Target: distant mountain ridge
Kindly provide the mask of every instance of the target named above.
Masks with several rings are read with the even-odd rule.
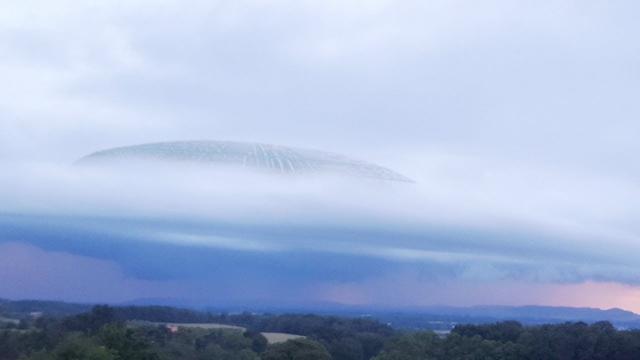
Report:
[[[405,308],[387,308],[356,306],[322,303],[306,306],[272,306],[252,304],[220,305],[199,305],[183,303],[169,299],[145,299],[121,304],[110,304],[117,307],[161,307],[179,309],[187,309],[200,313],[238,313],[243,312],[283,314],[288,313],[334,315],[348,317],[368,317],[376,319],[398,328],[419,329],[448,330],[459,324],[481,324],[512,320],[531,325],[581,321],[588,323],[607,321],[619,328],[640,328],[640,315],[633,312],[617,308],[603,309],[580,307],[532,306],[476,306],[468,307],[436,306]],[[73,315],[90,310],[93,305],[52,301],[28,300],[10,300],[0,299],[0,317],[19,318],[29,317],[33,312],[56,317]]]
[[[604,321],[609,322],[619,329],[640,329],[640,315],[633,312],[615,308],[607,309],[543,306],[481,306],[467,307],[433,306],[428,307],[409,309],[398,311],[389,310],[372,313],[372,316],[397,328],[416,329],[449,330],[459,324],[486,324],[504,321],[517,321],[526,325],[555,324],[569,322],[577,322],[594,323]]]
[[[70,303],[59,301],[37,300],[14,300],[0,299],[0,316],[6,316],[12,318],[22,318],[30,316],[33,313],[42,313],[49,316],[59,317],[73,315],[91,310],[93,304],[88,304]]]
[[[455,307],[443,306],[426,308],[427,311],[433,311],[442,314],[471,316],[482,317],[490,317],[500,319],[514,318],[529,319],[548,319],[563,320],[600,321],[604,320],[613,321],[640,321],[640,315],[633,312],[617,308],[604,309],[581,307],[548,306],[531,305],[527,306],[489,306]]]

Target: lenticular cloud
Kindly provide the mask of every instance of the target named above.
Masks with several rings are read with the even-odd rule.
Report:
[[[124,162],[134,160],[176,161],[205,163],[218,165],[239,166],[250,169],[265,170],[276,173],[286,174],[307,173],[346,175],[384,180],[410,182],[408,178],[389,169],[363,161],[354,160],[342,155],[314,150],[293,148],[282,146],[254,143],[219,141],[182,141],[146,144],[109,149],[97,152],[80,159],[79,164],[91,164],[111,162]]]

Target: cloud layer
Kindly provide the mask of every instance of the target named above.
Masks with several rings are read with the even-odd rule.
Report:
[[[409,273],[423,282],[501,284],[517,281],[553,287],[597,283],[638,285],[640,271],[634,258],[640,247],[637,151],[639,77],[636,14],[639,6],[630,0],[605,4],[594,1],[412,1],[394,2],[230,1],[94,2],[83,4],[61,0],[15,2],[0,14],[0,74],[7,84],[0,92],[0,165],[7,170],[0,173],[0,240],[33,244],[43,250],[108,262],[122,271],[118,281],[173,281],[197,289],[208,282],[226,285],[229,298],[260,298],[278,292],[291,299],[304,298],[295,288],[328,299],[318,289],[358,289]],[[104,148],[148,142],[193,139],[256,141],[334,151],[385,165],[417,181],[412,185],[354,181],[327,177],[285,179],[225,170],[147,165],[125,169],[79,169],[69,165],[82,156]],[[18,276],[20,269],[4,268],[2,276]],[[239,280],[253,285],[254,293],[236,285]],[[151,284],[148,296],[161,296]],[[298,262],[297,256],[318,261]]]

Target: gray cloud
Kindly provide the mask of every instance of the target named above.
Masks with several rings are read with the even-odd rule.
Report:
[[[45,298],[59,300],[86,302],[118,302],[147,297],[162,296],[187,290],[186,285],[167,281],[162,282],[143,280],[127,277],[119,266],[112,262],[60,252],[48,252],[36,247],[15,242],[0,243],[0,293],[5,297],[24,299],[31,298]]]
[[[111,234],[101,242],[126,241],[147,244],[165,244],[196,249],[204,248],[257,253],[281,258],[288,253],[307,252],[372,258],[387,262],[433,265],[432,272],[455,277],[476,274],[481,277],[571,282],[589,279],[638,283],[635,255],[640,245],[632,228],[626,231],[615,225],[621,219],[602,215],[601,211],[579,211],[579,207],[567,201],[567,194],[557,198],[555,185],[572,179],[554,178],[524,198],[521,186],[507,187],[508,181],[497,183],[468,179],[462,184],[448,184],[450,177],[439,179],[436,173],[426,183],[399,183],[316,176],[287,177],[266,175],[249,171],[195,165],[136,163],[132,166],[102,167],[25,167],[0,177],[4,198],[3,213],[25,216],[28,222],[17,228],[34,229],[49,223],[60,223],[62,233],[76,234],[65,237],[87,237],[86,233]],[[58,246],[71,251],[78,246],[63,239]],[[6,227],[19,222],[13,215],[5,218]],[[41,245],[43,235],[37,235],[33,240]],[[102,246],[106,244],[93,243],[84,246]],[[578,187],[574,194],[581,194],[584,190]],[[500,190],[492,188],[505,183]],[[119,261],[117,255],[108,259]]]
[[[603,4],[595,1],[395,1],[343,2],[279,1],[266,3],[246,1],[145,2],[95,2],[83,4],[62,0],[54,2],[25,1],[8,4],[0,16],[0,75],[9,85],[0,90],[0,164],[7,170],[0,175],[0,212],[34,217],[59,217],[86,227],[85,218],[105,220],[89,223],[95,230],[133,235],[135,241],[275,254],[298,251],[366,257],[401,264],[435,264],[429,271],[457,278],[476,272],[482,277],[536,281],[578,282],[588,279],[636,284],[638,271],[633,256],[640,246],[637,216],[639,168],[634,156],[640,149],[634,135],[639,132],[637,95],[640,85],[637,63],[637,3],[630,1]],[[82,155],[104,148],[153,141],[205,138],[273,143],[336,151],[388,166],[418,181],[414,186],[362,184],[328,178],[281,182],[268,178],[193,169],[166,172],[155,167],[128,171],[75,170],[67,166]],[[134,225],[113,226],[112,219],[135,219]],[[149,224],[141,220],[171,221],[174,226]]]

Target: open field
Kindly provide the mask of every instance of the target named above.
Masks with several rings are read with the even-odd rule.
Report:
[[[282,333],[264,332],[262,333],[261,333],[267,340],[269,344],[273,344],[285,342],[289,340],[303,338],[305,338],[305,336]]]
[[[223,324],[213,323],[162,323],[168,327],[198,328],[203,329],[220,329],[231,330],[243,331],[247,330],[243,327]]]
[[[241,331],[246,331],[246,328],[237,326],[215,323],[167,323],[159,322],[137,321],[130,321],[129,323],[134,326],[156,326],[163,325],[172,328],[188,328],[211,329],[217,329]],[[293,339],[304,338],[304,336],[286,333],[268,332],[263,332],[262,334],[267,340],[269,344],[281,343]]]
[[[168,327],[172,327],[181,328],[179,327],[188,328],[213,329],[222,329],[242,331],[247,330],[243,327],[223,324],[213,323],[173,323],[157,322],[141,321],[135,320],[133,321],[129,321],[129,324],[135,326],[156,326],[163,325]]]
[[[0,324],[5,323],[12,323],[18,325],[20,321],[16,319],[13,319],[0,316]]]

